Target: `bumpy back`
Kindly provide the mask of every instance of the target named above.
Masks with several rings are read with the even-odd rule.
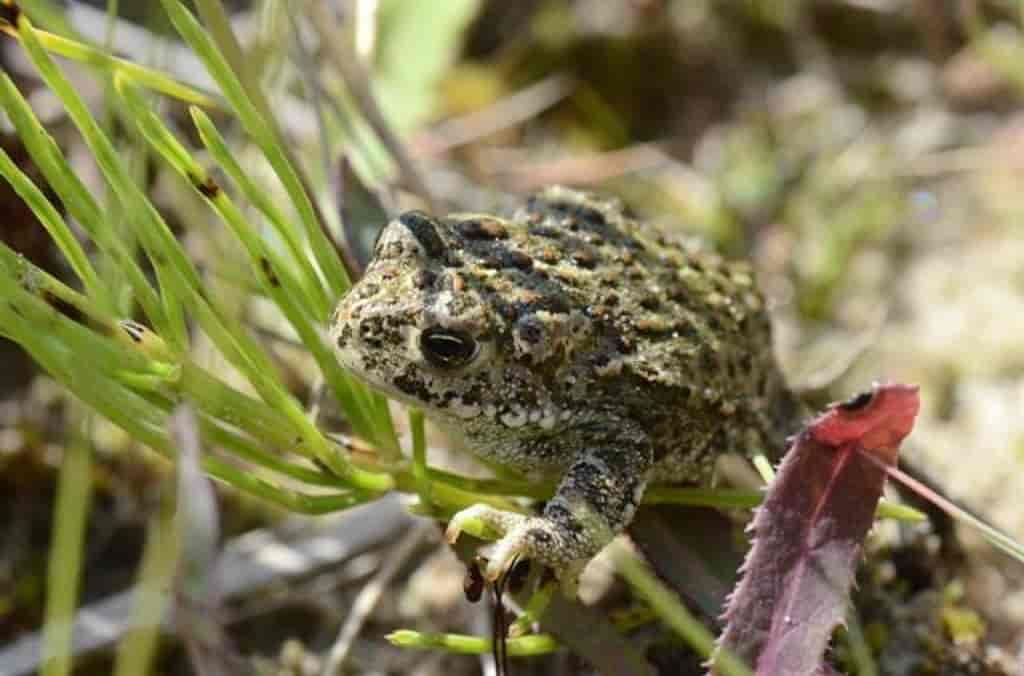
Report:
[[[717,418],[730,438],[722,441],[737,450],[758,445],[770,453],[781,449],[786,435],[792,431],[799,408],[787,387],[773,356],[771,320],[748,263],[728,261],[691,239],[669,236],[633,218],[618,202],[555,186],[538,194],[513,218],[535,235],[557,241],[563,259],[549,272],[558,278],[594,324],[597,347],[588,358],[595,362],[597,379],[617,379],[606,388],[621,401],[629,402],[634,397],[639,417],[666,418],[669,426],[686,414]]]

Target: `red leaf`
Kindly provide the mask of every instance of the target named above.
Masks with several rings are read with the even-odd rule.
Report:
[[[919,407],[918,388],[904,385],[876,385],[873,390],[831,407],[797,435],[751,524],[753,543],[743,566],[743,578],[731,595],[723,618],[727,624],[719,644],[750,665],[758,676],[812,676],[822,672],[824,654],[833,629],[842,621],[858,560],[885,482],[884,466],[870,461],[868,453],[888,465],[896,463],[899,442],[910,432]],[[712,659],[712,674],[717,672]]]

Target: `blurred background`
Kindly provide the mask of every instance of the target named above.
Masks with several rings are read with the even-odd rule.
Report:
[[[405,207],[506,211],[531,190],[557,182],[616,193],[645,219],[702,237],[724,253],[753,259],[777,319],[777,350],[791,379],[819,403],[845,397],[877,379],[918,383],[925,407],[904,454],[949,495],[1022,540],[1024,531],[1024,235],[1024,3],[976,0],[465,0],[320,3],[337,25],[317,25],[303,1],[225,2],[291,147],[327,205],[338,213],[354,259],[362,258],[386,214]],[[67,398],[16,346],[0,339],[0,647],[40,628],[58,468],[68,445]],[[138,573],[147,529],[172,470],[114,428],[97,422],[89,433],[96,455],[84,564],[82,603],[97,602],[130,586]],[[376,543],[336,567],[283,588],[262,588],[233,605],[224,622],[242,653],[264,655],[271,673],[315,673],[306,648],[327,646],[363,584],[392,552]],[[399,654],[379,637],[399,625],[471,633],[483,612],[462,600],[461,569],[427,533],[417,537],[354,647],[352,673],[453,673],[481,673],[478,659]],[[204,88],[211,80],[169,28],[157,1],[119,2],[112,18],[104,1],[21,2],[39,24],[101,44]],[[1024,644],[1024,569],[966,532],[955,573],[943,591],[974,610],[975,636],[1015,654]],[[55,97],[42,86],[13,38],[0,37],[0,61],[96,194],[104,194],[96,168]],[[66,264],[16,194],[0,184],[0,238],[57,276],[68,277]],[[371,125],[349,114],[367,103],[326,45],[332,31],[342,31],[365,68],[373,98],[399,141],[406,162],[390,160]],[[197,200],[148,153],[134,130],[124,127],[117,138],[151,197],[170,214],[187,212]],[[224,538],[282,523],[282,514],[223,489],[217,493]],[[110,114],[102,82],[77,65],[67,71],[100,114]],[[233,256],[194,245],[189,251],[212,273],[231,275]],[[0,145],[28,173],[34,169],[7,121],[0,117]],[[159,673],[190,673],[179,649],[167,644]],[[289,356],[296,391],[310,382],[309,365]],[[184,129],[187,115],[182,105],[164,100],[161,113]],[[266,170],[239,133],[237,151],[256,173]],[[104,673],[110,663],[100,658],[75,673]]]

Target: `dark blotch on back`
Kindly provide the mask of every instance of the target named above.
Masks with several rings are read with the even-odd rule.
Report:
[[[399,222],[407,228],[424,248],[428,256],[433,259],[447,259],[448,250],[437,231],[435,220],[423,212],[419,211],[409,211],[399,216]]]
[[[571,253],[571,259],[580,267],[586,269],[595,269],[598,262],[598,258],[592,250],[586,249],[581,249]]]
[[[565,314],[570,312],[570,307],[568,302],[561,295],[554,295],[550,296],[545,296],[537,300],[526,303],[527,307],[530,311],[538,311],[542,310],[558,314]]]
[[[508,233],[503,224],[496,220],[486,219],[472,219],[459,222],[456,227],[461,235],[469,239],[485,240],[490,239],[504,239],[508,237]]]
[[[656,295],[650,294],[652,295],[646,295],[640,299],[639,303],[645,310],[653,311],[657,310],[661,304],[661,300]]]
[[[548,212],[558,218],[568,219],[569,230],[586,230],[597,233],[603,233],[607,230],[608,224],[601,212],[591,207],[578,204],[568,201],[545,201],[535,196],[527,202],[527,212],[541,214]]]
[[[585,229],[597,232],[604,231],[608,225],[603,215],[597,210],[590,207],[577,207],[573,215],[577,223]]]
[[[511,268],[518,269],[524,272],[528,272],[533,269],[534,263],[533,259],[528,255],[520,251],[501,246],[488,253],[482,260],[482,266],[489,268],[496,269]]]
[[[506,302],[499,299],[494,300],[497,312],[506,320],[512,322],[516,321],[520,318],[541,311],[545,311],[555,314],[567,314],[571,309],[567,301],[561,296],[554,295],[552,296],[545,296],[529,301],[522,301]]]
[[[510,249],[505,257],[506,267],[511,267],[519,269],[523,271],[530,271],[533,267],[533,259],[528,255],[522,252]]]

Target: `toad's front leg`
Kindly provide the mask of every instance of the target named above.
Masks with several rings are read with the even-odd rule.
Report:
[[[489,529],[501,534],[488,561],[485,575],[492,580],[503,574],[517,557],[539,561],[552,569],[563,584],[571,587],[587,562],[629,524],[640,501],[653,460],[653,449],[645,436],[622,434],[620,429],[613,447],[607,434],[595,440],[605,442],[577,457],[562,479],[553,498],[547,503],[541,516],[527,516],[503,511],[484,505],[476,505],[455,514],[445,533],[449,541],[454,542],[469,520],[480,520]]]

